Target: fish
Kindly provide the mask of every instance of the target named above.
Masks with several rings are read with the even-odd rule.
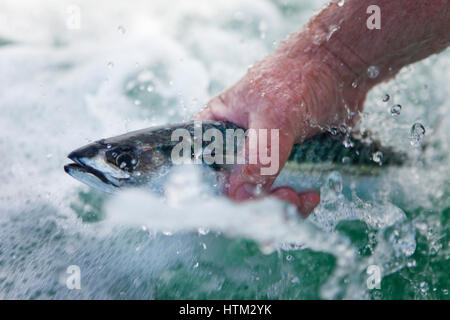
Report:
[[[99,140],[72,151],[67,157],[74,162],[64,166],[65,172],[89,186],[107,193],[112,193],[124,188],[138,188],[149,186],[165,177],[176,164],[172,156],[173,151],[180,141],[172,138],[173,131],[181,129],[189,133],[190,137],[195,137],[196,130],[201,129],[203,133],[210,129],[214,129],[224,134],[230,129],[246,131],[244,129],[228,121],[203,121],[199,123],[195,121],[149,128],[130,132],[117,136]],[[294,145],[288,160],[282,172],[288,169],[297,171],[326,170],[355,170],[361,174],[375,174],[381,167],[402,165],[407,159],[406,155],[389,147],[384,147],[377,141],[371,138],[369,134],[350,134],[337,130],[329,132],[323,132],[299,144]],[[208,163],[201,159],[196,163],[209,168],[214,172],[226,172],[233,169],[233,165],[226,164]],[[199,159],[193,147],[187,156],[191,160]],[[236,156],[239,148],[237,138],[233,145],[232,155]],[[201,140],[201,152],[203,152],[210,142]],[[230,146],[223,143],[224,153],[228,154]]]

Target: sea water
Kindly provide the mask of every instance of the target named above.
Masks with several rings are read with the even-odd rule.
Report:
[[[36,2],[3,0],[0,6],[0,155],[0,298],[64,299],[89,298],[112,299],[220,298],[301,299],[326,298],[388,299],[449,299],[449,189],[449,109],[450,57],[448,51],[403,69],[396,79],[371,91],[365,105],[361,126],[370,130],[385,144],[408,153],[412,163],[400,168],[380,168],[381,174],[375,177],[349,175],[338,170],[314,175],[303,172],[289,172],[280,178],[322,190],[322,201],[310,217],[302,221],[287,204],[271,198],[238,205],[222,197],[210,197],[195,168],[182,168],[172,173],[163,197],[142,191],[128,191],[114,196],[104,195],[76,181],[62,171],[68,152],[91,141],[150,126],[188,120],[213,96],[240,78],[250,65],[274,49],[285,36],[298,28],[320,9],[325,1],[263,0],[189,1],[179,0],[118,2],[110,1],[44,1]],[[72,269],[79,271],[78,286],[71,286]],[[380,154],[374,156],[375,163],[383,159]]]

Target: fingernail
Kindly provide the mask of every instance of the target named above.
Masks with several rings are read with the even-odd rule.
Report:
[[[240,201],[251,199],[255,196],[254,195],[255,186],[251,184],[243,184],[243,185],[239,187],[236,191],[234,196],[235,200]]]

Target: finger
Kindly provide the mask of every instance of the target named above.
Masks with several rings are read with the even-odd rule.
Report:
[[[318,192],[311,190],[298,193],[290,187],[279,187],[271,191],[271,195],[272,195],[280,199],[291,203],[297,207],[297,210],[301,216],[305,218],[309,216],[309,215],[320,202],[320,195]]]
[[[252,121],[250,126],[253,130],[253,137],[248,136],[246,140],[245,151],[246,164],[241,165],[237,165],[229,177],[229,184],[228,195],[235,200],[240,201],[254,198],[263,193],[269,190],[288,158],[294,142],[294,137],[283,129],[272,130],[273,126],[264,122],[264,121]],[[261,134],[261,129],[266,130],[266,135]]]
[[[226,120],[234,123],[237,125],[244,126],[246,118],[246,114],[232,108],[224,103],[220,95],[213,98],[208,102],[207,106],[198,113],[194,118],[194,120],[215,120],[213,121]]]

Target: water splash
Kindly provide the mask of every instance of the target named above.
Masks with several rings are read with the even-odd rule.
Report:
[[[425,128],[422,124],[417,122],[412,125],[410,132],[410,141],[411,145],[415,147],[420,146],[421,143],[424,137],[426,132]]]

